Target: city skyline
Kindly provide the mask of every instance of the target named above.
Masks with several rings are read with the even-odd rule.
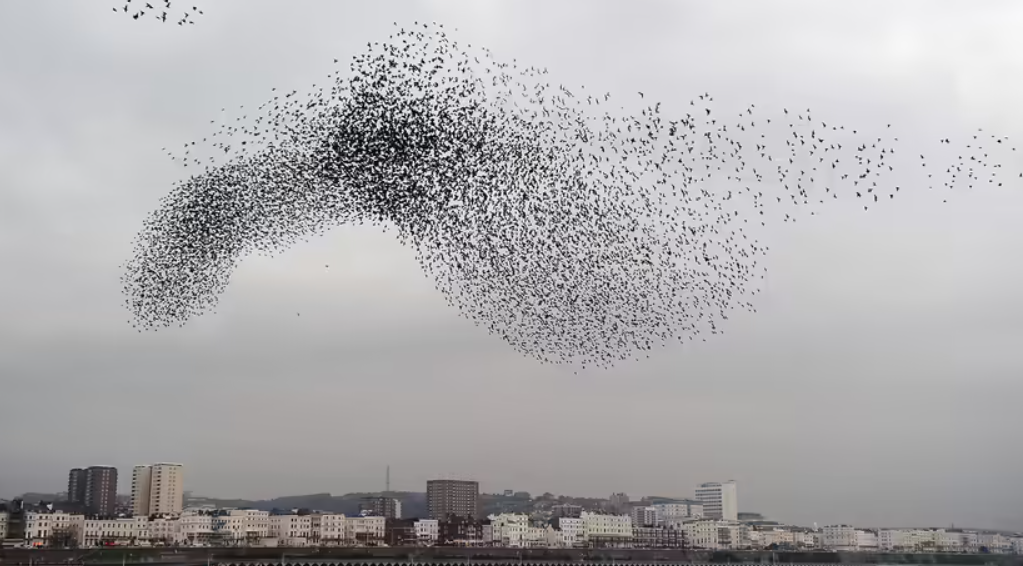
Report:
[[[161,513],[148,516],[97,517],[58,509],[51,505],[0,505],[0,539],[7,545],[29,545],[34,547],[183,545],[228,547],[333,546],[475,546],[531,548],[681,548],[704,549],[865,552],[901,552],[957,554],[1023,554],[1022,533],[1000,533],[981,530],[932,528],[918,529],[861,528],[846,524],[807,527],[778,524],[753,515],[738,521],[705,516],[696,501],[684,505],[668,502],[633,508],[633,514],[585,511],[547,499],[547,507],[530,512],[489,512],[486,517],[473,517],[477,506],[469,505],[464,513],[448,513],[446,519],[396,517],[394,510],[350,515],[307,509],[262,509],[207,506],[185,508],[179,513]],[[452,483],[431,483],[430,493],[475,491],[473,482]],[[608,497],[609,508],[626,505],[628,497],[619,492]],[[710,499],[721,500],[720,492]]]
[[[431,510],[430,484],[458,484],[456,488],[464,491],[467,486],[476,492],[474,519],[483,517],[480,495],[494,496],[525,493],[538,500],[548,493],[558,498],[602,500],[607,504],[599,508],[599,512],[632,517],[634,524],[643,526],[636,516],[642,516],[644,509],[659,508],[658,514],[671,520],[678,520],[696,516],[729,522],[749,521],[751,516],[781,525],[805,528],[820,525],[844,526],[852,525],[860,529],[898,529],[979,528],[995,532],[1019,533],[1023,530],[1000,526],[976,526],[951,523],[947,525],[921,523],[909,525],[885,524],[861,524],[842,520],[804,524],[782,520],[768,510],[743,508],[738,505],[737,481],[701,482],[688,494],[636,494],[636,499],[624,492],[591,495],[508,489],[482,490],[480,481],[448,478],[442,479],[433,478],[426,481],[422,489],[399,489],[361,490],[338,492],[334,495],[367,493],[378,494],[360,499],[359,510],[390,518],[403,518],[402,503],[401,499],[388,497],[388,493],[395,495],[414,493],[426,496],[427,511],[421,515],[404,518],[437,519],[441,516]],[[176,514],[189,507],[188,499],[227,501],[240,498],[194,493],[189,490],[180,490],[175,505],[154,514]],[[251,499],[255,502],[294,497],[302,494],[279,494],[272,497]],[[171,466],[183,470],[182,464],[135,465],[133,471],[160,466]],[[131,493],[118,493],[117,497],[130,498],[130,509],[136,509],[136,497]],[[385,470],[385,488],[390,486],[390,465]],[[70,491],[63,493],[57,492],[52,495],[65,495],[67,501],[71,501]],[[575,506],[568,504],[556,504],[554,508]],[[463,513],[456,512],[452,516],[465,518]],[[93,466],[92,468],[109,468],[109,466]],[[146,516],[154,513],[147,508]],[[0,501],[6,499],[0,493]],[[649,502],[662,499],[666,501]]]
[[[418,487],[403,487],[400,479],[397,488],[391,485],[392,479],[391,465],[385,465],[381,485],[363,489],[318,490],[271,494],[265,497],[247,497],[234,494],[202,493],[189,489],[179,482],[177,486],[176,503],[162,512],[175,513],[186,507],[186,494],[195,499],[269,501],[276,499],[315,493],[331,493],[335,495],[365,493],[386,494],[417,493],[425,495],[429,501],[430,484],[434,482],[443,483],[473,484],[478,494],[495,495],[526,492],[536,499],[546,492],[561,497],[607,500],[607,511],[628,515],[640,504],[640,498],[668,498],[687,506],[698,504],[706,511],[706,517],[735,521],[740,515],[753,513],[789,525],[807,526],[813,524],[855,525],[862,528],[933,528],[962,526],[1009,532],[1019,532],[1023,530],[1009,525],[969,525],[962,522],[897,524],[884,522],[867,524],[846,519],[797,521],[775,514],[769,509],[744,507],[737,504],[738,482],[733,479],[718,481],[703,481],[693,485],[688,492],[660,493],[611,491],[607,493],[560,493],[549,490],[535,490],[497,486],[485,489],[486,481],[457,479],[458,474],[446,474],[443,480],[431,476]],[[151,469],[155,466],[169,466],[182,470],[184,465],[176,463],[159,463],[155,464],[131,466],[133,473],[126,489],[122,481],[116,496],[130,498],[132,508],[136,508],[134,489],[134,478],[139,470]],[[65,492],[43,490],[22,490],[13,495],[0,494],[0,501],[13,499],[25,493],[62,494],[70,501],[70,489]],[[375,503],[367,506],[371,509],[391,509]],[[401,516],[402,505],[398,500],[397,515]],[[830,511],[829,516],[841,516],[840,512]],[[117,468],[112,466],[90,466],[94,468]],[[423,518],[437,518],[426,512]],[[179,479],[182,474],[179,470],[176,475]],[[615,501],[619,497],[623,503]]]
[[[452,310],[394,233],[357,225],[338,229],[272,258],[254,255],[241,260],[215,313],[157,332],[139,333],[130,327],[119,280],[144,220],[173,186],[195,172],[168,158],[162,148],[179,152],[279,94],[310,89],[401,27],[437,20],[462,43],[491,48],[497,59],[548,68],[550,80],[580,92],[608,92],[630,114],[658,101],[664,114],[684,115],[695,97],[710,92],[722,117],[754,104],[767,115],[812,107],[815,120],[901,137],[899,147],[930,155],[939,138],[968,139],[980,128],[1023,144],[1023,6],[1015,3],[847,2],[531,1],[304,2],[304,9],[284,8],[279,0],[217,0],[193,27],[129,20],[88,2],[0,2],[0,53],[0,97],[0,376],[0,494],[64,490],[69,469],[94,463],[115,465],[124,494],[134,465],[168,460],[187,463],[184,489],[211,496],[262,499],[294,493],[382,491],[385,465],[392,466],[392,490],[422,490],[428,478],[476,478],[484,491],[520,490],[606,497],[614,492],[689,497],[699,483],[733,478],[741,485],[741,507],[796,524],[950,525],[1023,530],[1023,457],[1017,449],[1023,391],[1022,266],[1015,260],[1023,240],[1023,189],[978,187],[971,192],[902,187],[906,197],[878,210],[838,205],[762,231],[760,242],[771,247],[756,313],[734,312],[717,335],[603,372],[536,365]]]

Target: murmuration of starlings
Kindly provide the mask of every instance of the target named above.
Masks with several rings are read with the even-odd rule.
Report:
[[[499,61],[488,49],[459,44],[440,24],[416,24],[374,44],[305,93],[276,91],[263,105],[222,123],[218,132],[169,155],[196,173],[177,184],[145,222],[122,280],[127,304],[140,331],[176,325],[214,309],[240,259],[252,253],[272,255],[342,224],[369,224],[391,231],[411,250],[449,304],[474,323],[539,362],[605,369],[619,362],[649,357],[653,349],[717,335],[734,309],[752,310],[764,278],[766,248],[756,236],[771,221],[789,222],[832,203],[845,202],[868,210],[897,199],[911,187],[939,190],[1023,183],[1023,174],[1006,174],[999,161],[1015,150],[1005,138],[978,131],[962,143],[938,139],[933,159],[901,146],[892,128],[880,125],[873,134],[818,118],[810,110],[781,108],[769,113],[753,105],[724,114],[707,92],[679,105],[673,114],[642,92],[628,93],[626,105],[609,94],[569,88],[551,79],[547,70]]]

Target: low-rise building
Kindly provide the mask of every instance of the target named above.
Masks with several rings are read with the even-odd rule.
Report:
[[[174,516],[156,516],[149,519],[149,531],[150,541],[154,543],[167,545],[176,544],[180,544],[183,540],[181,534],[179,518]]]
[[[879,550],[889,552],[959,552],[964,548],[969,548],[975,544],[973,536],[957,531],[951,531],[927,529],[884,529],[877,532]]]
[[[30,511],[25,513],[25,541],[33,546],[48,546],[65,547],[77,545],[84,528],[84,515],[67,513],[62,511]]]
[[[524,533],[529,526],[529,519],[527,515],[519,514],[504,513],[489,516],[490,526],[488,530],[488,536],[486,536],[484,542],[498,546],[513,547],[523,547]]]
[[[752,547],[759,548],[805,548],[805,542],[804,533],[776,527],[758,527],[749,529],[748,534],[748,538]]]
[[[437,544],[439,536],[439,521],[436,519],[419,519],[415,521],[415,531],[418,542],[422,545],[431,546]]]
[[[658,524],[665,525],[672,524],[679,525],[683,522],[691,519],[704,517],[704,507],[702,503],[694,500],[686,499],[668,503],[660,503],[652,506],[657,514],[657,518]]]
[[[637,506],[632,509],[631,516],[632,524],[634,528],[639,527],[653,527],[661,524],[658,515],[657,508],[653,506]]]
[[[385,518],[385,529],[384,542],[387,546],[396,547],[418,546],[418,537],[415,530],[415,519]]]
[[[288,546],[305,546],[312,537],[312,517],[308,514],[288,513],[290,514],[270,514],[269,519],[269,537],[279,540],[280,544]]]
[[[964,544],[965,540],[961,531],[951,531],[939,530],[935,532],[936,551],[943,553],[959,553],[963,552]]]
[[[213,538],[213,519],[210,513],[211,509],[186,509],[181,513],[178,523],[178,537],[177,542],[187,545],[199,545],[210,544]]]
[[[631,516],[625,515],[614,515],[583,512],[581,518],[583,522],[587,544],[591,547],[624,547],[630,545],[633,533]]]
[[[872,530],[866,530],[856,529],[856,550],[863,551],[878,551],[878,539],[877,532]]]
[[[342,514],[326,514],[320,517],[319,524],[319,534],[318,536],[320,544],[331,546],[336,546],[344,544],[346,540],[346,516]]]
[[[978,533],[978,541],[981,551],[986,551],[992,553],[1010,553],[1012,548],[1010,538],[999,533]]]
[[[644,548],[665,549],[684,548],[685,544],[685,536],[683,530],[679,528],[663,526],[634,526],[633,531],[632,544],[634,548]]]
[[[85,519],[82,534],[79,540],[79,544],[86,547],[99,546],[111,544],[128,546],[135,545],[143,541],[149,541],[151,537],[148,518],[144,517],[121,517],[117,518],[97,519]]]
[[[703,518],[689,521],[682,523],[682,527],[688,547],[702,549],[743,549],[750,548],[751,544],[748,526],[740,522]]]
[[[476,519],[456,516],[452,516],[448,519],[438,521],[438,544],[448,546],[479,546],[483,544],[484,538],[484,526],[489,524],[488,520],[481,521]]]
[[[701,519],[682,523],[682,527],[689,547],[697,549],[717,549],[721,548],[719,541],[718,521],[711,519]]]
[[[555,518],[551,521],[552,531],[548,537],[552,539],[551,546],[559,548],[579,548],[585,546],[586,542],[586,530],[584,520],[580,517],[571,517],[564,516]]]
[[[857,531],[853,526],[841,524],[842,525],[831,525],[823,527],[823,544],[825,548],[833,550],[844,550],[849,551],[858,549],[858,538]]]
[[[346,542],[349,544],[362,545],[376,545],[384,542],[386,527],[386,518],[381,516],[362,516],[358,517],[348,517],[345,519],[346,531]]]

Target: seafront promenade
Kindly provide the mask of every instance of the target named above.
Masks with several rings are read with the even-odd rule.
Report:
[[[545,549],[421,547],[347,548],[191,548],[185,549],[153,548],[73,549],[0,549],[0,566],[93,565],[154,566],[381,566],[420,564],[443,566],[463,566],[469,564],[492,566],[558,566],[570,564],[597,565],[663,566],[712,564],[825,566],[839,564],[852,566],[873,565],[902,565],[1023,566],[1023,556],[986,554],[904,554],[857,552],[795,552],[609,549]]]

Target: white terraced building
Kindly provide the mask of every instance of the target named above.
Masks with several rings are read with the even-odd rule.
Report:
[[[420,519],[415,521],[414,526],[416,537],[420,544],[426,544],[431,545],[436,544],[439,539],[439,520],[435,519]]]
[[[558,539],[552,527],[543,527],[531,525],[528,516],[523,514],[500,514],[490,516],[489,537],[485,537],[485,541],[496,545],[517,548],[538,548],[550,546],[550,538]]]
[[[751,544],[749,534],[749,529],[746,525],[736,522],[703,518],[682,523],[682,529],[685,535],[687,544],[695,548],[716,550],[721,549],[743,549],[750,548]]]
[[[269,519],[269,536],[289,546],[300,546],[309,541],[312,537],[313,532],[312,527],[312,517],[308,515],[286,514],[288,515],[272,515]]]
[[[828,525],[823,528],[823,543],[825,548],[836,550],[855,550],[858,546],[858,540],[857,531],[852,525]]]
[[[26,542],[34,546],[48,544],[57,537],[72,537],[76,542],[84,529],[85,516],[58,511],[56,512],[26,512],[25,517],[25,532]]]
[[[784,528],[773,527],[769,528],[748,529],[747,536],[752,548],[766,548],[772,545],[786,546],[790,546],[801,549],[807,549],[816,547],[814,533],[797,530],[791,530]]]
[[[386,518],[381,516],[371,516],[363,517],[349,517],[345,519],[346,531],[346,543],[351,544],[357,544],[362,542],[377,541],[384,540],[385,534]]]
[[[631,542],[633,535],[633,529],[631,517],[627,515],[611,515],[583,512],[581,516],[584,526],[585,537],[587,542],[598,546],[602,545],[617,546],[626,545]]]
[[[560,517],[556,521],[557,525],[555,529],[554,542],[552,546],[564,548],[575,548],[583,546],[587,540],[586,535],[586,526],[582,518],[564,517]]]
[[[319,539],[321,544],[328,545],[339,545],[344,544],[346,537],[345,525],[346,523],[346,516],[339,514],[328,514],[321,516],[319,526]]]
[[[149,528],[149,522],[146,517],[128,517],[126,518],[102,519],[90,519],[84,521],[83,536],[78,540],[82,546],[95,546],[109,543],[129,545],[151,540],[151,534]]]

